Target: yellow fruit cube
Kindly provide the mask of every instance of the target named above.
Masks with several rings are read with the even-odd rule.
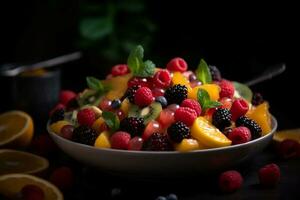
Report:
[[[50,125],[50,130],[57,134],[60,134],[62,127],[66,125],[70,125],[70,122],[63,120],[59,121],[58,121]]]
[[[97,138],[95,142],[94,146],[100,148],[111,148],[110,139],[109,141],[109,136],[110,136],[108,131],[105,131],[101,133]]]
[[[121,107],[120,108],[123,112],[126,117],[128,114],[129,109],[130,107],[130,103],[128,99],[126,97],[126,100],[125,98],[121,104]]]
[[[172,78],[172,84],[175,85],[177,84],[184,85],[188,88],[188,92],[191,92],[192,90],[192,88],[191,88],[189,80],[180,72],[174,72]]]
[[[216,101],[219,99],[220,87],[218,85],[214,84],[206,84],[198,86],[197,86],[192,89],[188,94],[188,98],[192,99],[197,100],[197,93],[199,89],[203,89],[207,91],[209,95],[211,100]]]
[[[103,83],[108,85],[110,86],[110,90],[107,94],[106,97],[111,100],[115,99],[119,99],[123,96],[127,89],[127,83],[132,76],[131,72],[130,74],[128,74],[121,76],[114,77],[108,80],[104,80]]]
[[[103,117],[100,117],[96,120],[95,120],[92,126],[92,128],[98,132],[101,130],[101,127],[104,122],[105,124],[105,119],[104,121]]]
[[[182,152],[186,152],[194,150],[204,149],[205,147],[196,140],[194,139],[183,139],[179,144],[175,145],[175,149],[178,151]]]

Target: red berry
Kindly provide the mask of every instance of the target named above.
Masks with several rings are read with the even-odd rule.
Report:
[[[82,125],[86,125],[91,127],[93,124],[96,118],[94,111],[88,108],[87,108],[80,110],[77,115],[77,119],[79,124]]]
[[[138,151],[142,149],[143,145],[143,139],[140,137],[137,136],[133,138],[129,141],[128,150],[134,150]]]
[[[150,89],[150,85],[151,85],[146,78],[145,78],[134,77],[130,79],[127,84],[128,88],[130,88],[135,85],[137,85],[141,87],[149,87]]]
[[[183,72],[187,70],[188,66],[185,60],[181,58],[177,57],[178,58],[174,58],[170,61],[169,62],[167,65],[167,69],[170,71],[176,71]]]
[[[160,70],[156,72],[152,81],[153,81],[153,86],[159,88],[167,88],[171,83],[171,77],[170,73],[166,70]]]
[[[105,98],[100,102],[99,106],[101,110],[105,111],[109,111],[113,109],[111,106],[112,102],[112,101],[106,98]]]
[[[147,141],[150,136],[154,133],[156,132],[160,132],[161,131],[161,127],[159,123],[156,121],[152,121],[150,122],[149,122],[145,129],[143,133],[142,138],[145,141]]]
[[[119,132],[116,132],[112,135],[110,139],[111,143],[111,147],[115,149],[120,149],[127,150],[129,145],[129,142],[131,138],[130,134],[126,132],[121,131],[117,131]]]
[[[60,167],[54,170],[50,176],[49,180],[60,189],[63,190],[65,190],[71,188],[74,182],[74,176],[72,170],[68,167],[62,166],[64,167]]]
[[[234,121],[241,116],[245,115],[247,112],[249,108],[248,103],[243,99],[236,99],[233,103],[231,107],[230,111],[232,115],[232,120]]]
[[[64,104],[59,103],[50,111],[49,115],[51,116],[56,110],[62,109],[65,109],[66,107]]]
[[[115,111],[114,112],[118,117],[120,121],[124,119],[126,116],[124,112],[120,109],[118,109]]]
[[[281,157],[285,159],[294,158],[298,156],[299,156],[300,149],[300,145],[297,141],[289,139],[284,139],[278,146],[278,150],[277,148],[278,153]]]
[[[35,185],[31,184],[27,185],[25,185],[21,190],[21,199],[24,200],[43,200],[45,199],[45,195],[43,190],[39,187]]]
[[[238,171],[230,170],[232,171],[227,171],[222,173],[219,178],[219,185],[220,189],[224,192],[233,192],[240,188],[242,188],[241,187],[243,183],[243,179],[241,175]]]
[[[228,134],[228,138],[231,140],[233,145],[238,144],[246,143],[247,142],[251,140],[251,133],[249,129],[245,127],[241,126],[236,128],[235,128]]]
[[[179,105],[182,107],[188,107],[194,110],[195,112],[196,110],[197,116],[199,116],[201,115],[201,110],[202,112],[201,106],[198,101],[191,99],[186,99]]]
[[[154,98],[151,90],[147,87],[142,87],[138,89],[135,94],[134,99],[135,104],[141,107],[144,107],[149,105],[153,102]]]
[[[160,88],[153,88],[152,91],[153,96],[155,97],[164,96],[165,90]]]
[[[125,74],[129,73],[129,69],[127,65],[125,64],[119,64],[114,66],[113,65],[111,72],[112,75],[115,76],[125,75]]]
[[[59,102],[66,106],[70,100],[76,97],[77,96],[76,93],[72,92],[74,91],[66,90],[62,90],[59,95]]]
[[[66,125],[62,127],[60,135],[64,138],[70,140],[72,139],[73,134],[74,126],[70,125]]]
[[[175,116],[174,114],[175,120],[176,121],[180,121],[187,125],[187,126],[191,126],[197,117],[197,115],[196,111],[188,107],[182,107],[178,108],[175,112]]]
[[[272,163],[272,164],[265,165],[264,167],[260,168],[259,172],[258,176],[259,175],[260,184],[267,187],[275,186],[280,180],[280,169],[277,164]]]
[[[227,80],[224,79],[219,82],[220,89],[221,87],[220,98],[226,97],[231,98],[233,98],[234,93],[235,89],[233,83]]]

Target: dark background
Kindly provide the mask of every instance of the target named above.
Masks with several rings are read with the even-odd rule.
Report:
[[[186,59],[189,64],[190,68],[195,68],[200,58],[204,58],[207,62],[218,66],[226,78],[243,82],[252,78],[263,71],[270,65],[284,62],[287,66],[286,72],[270,81],[251,87],[255,91],[261,92],[270,103],[272,113],[279,119],[279,128],[289,128],[298,126],[297,116],[299,111],[298,100],[298,62],[297,58],[299,41],[299,33],[297,29],[299,16],[296,11],[296,6],[282,2],[266,4],[252,2],[243,4],[213,3],[209,4],[203,1],[133,1],[49,1],[39,1],[35,0],[21,1],[12,0],[2,3],[0,10],[1,30],[0,42],[2,51],[0,63],[21,63],[44,59],[79,50],[84,50],[84,57],[80,61],[62,66],[62,87],[66,89],[72,89],[78,92],[85,88],[85,75],[92,75],[100,78],[104,78],[110,67],[115,64],[126,61],[129,47],[140,43],[145,46],[145,56],[153,61],[159,66],[164,66],[172,57],[180,56]],[[108,4],[116,7],[120,4],[131,6],[116,11],[117,15],[114,21],[114,28],[113,33],[101,38],[101,42],[95,41],[89,46],[81,45],[86,41],[80,36],[79,26],[80,22],[84,17],[110,15]],[[99,6],[99,10],[82,8],[95,6]],[[127,47],[113,49],[114,45]],[[128,38],[132,39],[127,46],[125,44]],[[111,50],[109,54],[105,54],[107,50]],[[138,25],[140,19],[144,20]]]

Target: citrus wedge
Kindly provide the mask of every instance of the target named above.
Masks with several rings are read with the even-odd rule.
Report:
[[[45,196],[44,200],[63,200],[63,196],[59,189],[51,183],[47,181],[37,177],[31,175],[25,174],[6,174],[8,175],[4,175],[0,176],[0,194],[2,194],[7,197],[12,199],[16,198],[23,187],[27,185],[32,184],[37,186],[42,189],[45,195]]]
[[[209,148],[211,148],[222,147],[231,145],[231,140],[230,140],[221,132],[207,120],[203,117],[198,117],[193,124],[191,128],[191,136],[198,140],[198,142]]]
[[[0,115],[0,147],[5,145],[6,146],[10,146],[25,147],[29,145],[32,139],[33,135],[34,127],[32,118],[26,113],[21,111],[10,111]]]
[[[286,139],[291,139],[299,142],[300,144],[300,130],[299,128],[297,129],[291,129],[279,131],[275,132],[274,137],[273,135],[273,140],[278,141],[276,142],[281,142]]]
[[[48,160],[44,158],[30,153],[19,151],[7,149],[3,149],[1,150],[0,151],[0,175],[14,173],[22,173],[35,174],[39,172],[43,171],[48,168],[49,164]]]

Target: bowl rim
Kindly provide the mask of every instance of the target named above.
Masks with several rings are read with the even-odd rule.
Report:
[[[221,147],[206,149],[202,149],[189,151],[185,152],[175,151],[144,151],[128,150],[124,150],[108,148],[99,148],[92,146],[75,142],[64,138],[62,137],[50,130],[50,121],[47,122],[47,130],[49,134],[53,137],[58,138],[64,142],[64,143],[68,143],[72,145],[76,145],[81,147],[82,148],[92,149],[93,151],[106,152],[117,153],[128,154],[143,155],[147,155],[160,154],[158,155],[167,154],[165,155],[179,154],[186,155],[193,154],[198,153],[196,154],[202,153],[213,152],[217,151],[230,150],[236,149],[245,146],[250,145],[265,139],[273,135],[274,133],[277,129],[278,124],[276,119],[272,114],[271,117],[272,130],[268,133],[256,139],[250,141],[246,143]]]

